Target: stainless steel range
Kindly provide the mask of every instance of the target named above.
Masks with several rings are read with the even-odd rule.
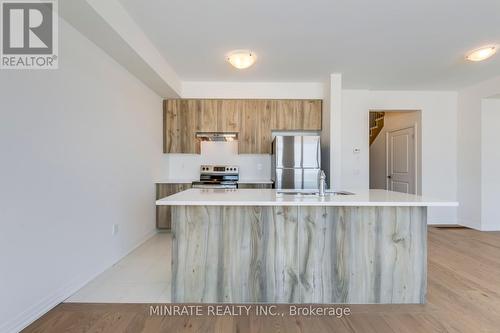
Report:
[[[239,179],[239,170],[238,166],[205,165],[200,165],[200,181],[196,181],[192,182],[192,188],[226,188],[233,189],[237,188],[237,183]]]

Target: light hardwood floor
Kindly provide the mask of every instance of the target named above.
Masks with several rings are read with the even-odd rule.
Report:
[[[351,305],[352,315],[338,319],[331,317],[259,317],[253,316],[231,317],[169,317],[149,316],[149,304],[61,304],[28,327],[24,332],[157,332],[307,332],[315,333],[326,332],[354,332],[358,333],[373,332],[418,332],[462,332],[466,333],[487,332],[500,332],[500,232],[482,232],[466,229],[452,229],[429,228],[428,283],[428,303],[424,305]]]

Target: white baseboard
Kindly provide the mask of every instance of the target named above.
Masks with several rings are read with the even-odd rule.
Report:
[[[500,231],[500,228],[498,226],[494,225],[482,225],[480,231]]]
[[[428,218],[427,223],[427,225],[448,225],[452,226],[455,225],[459,225],[459,224],[457,220],[453,220],[440,218]]]
[[[458,224],[465,227],[472,229],[481,231],[481,229],[477,226],[481,226],[481,225],[480,221],[476,221],[470,220],[469,221],[463,220],[458,220]]]
[[[462,220],[454,221],[449,221],[438,219],[429,219],[428,221],[428,225],[441,225],[448,226],[446,225],[454,226],[458,226],[465,227],[476,230],[481,231],[500,231],[500,227],[493,225],[483,225],[480,223],[466,223],[468,222]],[[479,225],[480,227],[477,226]]]
[[[82,278],[78,278],[68,283],[43,299],[29,307],[13,319],[8,321],[0,326],[0,332],[5,333],[17,333],[28,326],[56,306],[65,300],[92,280],[107,269],[115,264],[156,234],[156,230],[152,230],[143,237],[124,254],[118,258],[107,267],[98,271],[90,277]]]

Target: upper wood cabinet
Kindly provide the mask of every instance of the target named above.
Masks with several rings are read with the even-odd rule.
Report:
[[[277,100],[272,102],[273,106],[272,108],[273,110],[272,129],[279,130],[302,130],[302,120],[301,122],[302,114],[302,101],[290,100]]]
[[[301,113],[299,117],[301,120],[301,128],[304,130],[322,130],[322,100],[302,100],[302,109]]]
[[[197,100],[200,104],[200,109],[198,114],[198,118],[196,119],[198,131],[205,132],[212,132],[217,131],[218,123],[218,117],[221,112],[222,101],[218,100]]]
[[[164,102],[164,153],[185,153],[200,154],[200,143],[195,137],[196,132],[199,131],[198,126],[198,119],[201,108],[199,100],[168,100]]]
[[[219,100],[220,106],[217,110],[217,132],[240,132],[240,118],[241,112],[244,108],[245,102],[241,100]]]
[[[196,132],[238,132],[239,154],[267,154],[271,153],[272,130],[293,131],[310,130],[321,131],[322,111],[322,100],[242,100],[196,99],[175,99],[164,101],[164,153],[200,153],[200,143],[195,137]]]

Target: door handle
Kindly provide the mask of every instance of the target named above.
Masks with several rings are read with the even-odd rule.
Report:
[[[386,177],[389,179],[391,179],[393,177],[389,175],[389,176]]]

